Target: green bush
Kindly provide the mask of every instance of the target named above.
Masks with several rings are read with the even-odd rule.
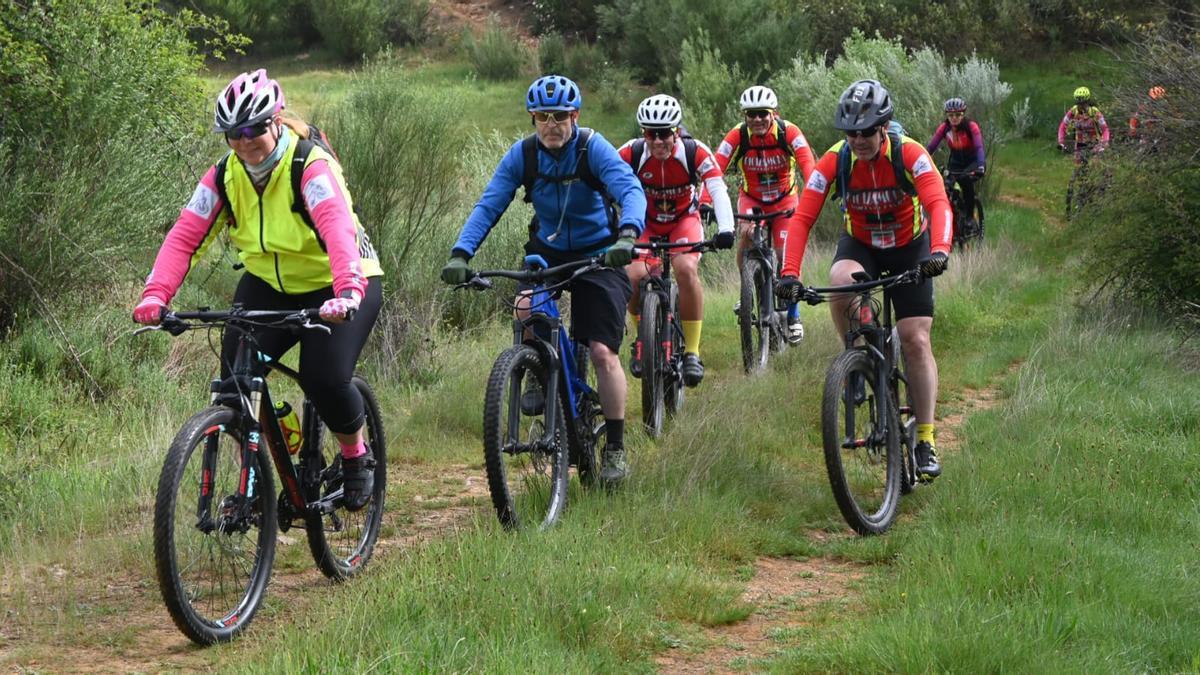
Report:
[[[204,167],[210,141],[204,133],[209,104],[198,76],[202,59],[188,38],[189,32],[227,34],[225,26],[185,10],[171,17],[147,5],[132,5],[122,0],[50,0],[38,3],[0,4],[0,125],[0,179],[7,186],[0,199],[0,317],[19,317],[29,308],[48,314],[52,298],[94,292],[115,282],[136,283],[148,270],[148,260],[166,227],[173,222]]]
[[[675,81],[676,90],[680,92],[685,124],[690,132],[698,139],[705,140],[714,149],[726,132],[739,118],[738,97],[748,82],[736,64],[731,66],[723,62],[720,50],[712,46],[707,31],[701,30],[694,36],[683,41],[681,52],[682,68]]]
[[[544,36],[556,34],[582,40],[594,40],[597,35],[597,7],[603,4],[603,0],[533,0],[529,14],[535,35]]]
[[[420,43],[426,38],[425,23],[429,8],[429,0],[309,0],[312,16],[325,44],[347,60],[356,60],[374,55],[392,43]]]
[[[256,54],[267,54],[288,53],[316,42],[322,37],[314,22],[310,0],[193,0],[197,9],[206,14],[220,17],[228,22],[231,30],[244,35],[251,40],[250,51]]]
[[[1110,113],[1108,120],[1114,139],[1112,149],[1089,164],[1084,186],[1098,194],[1069,225],[1080,232],[1075,240],[1085,243],[1085,270],[1091,281],[1112,291],[1116,299],[1162,310],[1171,321],[1187,317],[1200,320],[1200,228],[1195,227],[1196,214],[1200,212],[1200,172],[1194,159],[1200,152],[1200,142],[1194,130],[1200,121],[1200,56],[1186,39],[1154,36],[1144,39],[1127,60],[1131,81],[1116,90],[1114,108],[1137,112],[1141,122],[1137,139],[1127,139],[1124,116]],[[1153,101],[1146,95],[1151,86],[1165,87],[1167,94],[1163,100]]]
[[[615,0],[598,8],[601,38],[614,47],[619,60],[633,69],[641,81],[670,87],[683,67],[680,38],[696,36],[701,29],[709,31],[713,48],[720,51],[727,63],[739,65],[749,79],[755,80],[786,64],[791,57],[805,49],[808,34],[802,15],[785,4],[767,0],[744,0],[738,3],[719,0]]]
[[[514,79],[522,76],[529,62],[529,52],[525,46],[503,26],[497,16],[491,15],[488,20],[483,34],[477,38],[468,30],[463,35],[463,47],[465,55],[473,70],[479,76],[488,80],[505,80]]]
[[[567,72],[566,63],[566,42],[560,33],[546,33],[539,39],[537,56],[539,73],[563,73]]]
[[[837,100],[851,82],[864,78],[877,78],[890,90],[896,110],[895,118],[903,124],[910,136],[923,142],[928,140],[939,123],[944,119],[943,101],[953,95],[967,98],[971,117],[980,123],[989,153],[999,149],[1005,138],[1004,126],[1009,113],[1003,106],[1012,88],[999,79],[999,70],[995,62],[974,56],[950,62],[939,52],[928,47],[909,52],[898,40],[868,39],[858,32],[845,41],[841,55],[829,67],[821,60],[805,57],[796,58],[789,69],[780,73],[769,82],[779,96],[783,116],[800,124],[818,156],[842,137],[830,124]]]

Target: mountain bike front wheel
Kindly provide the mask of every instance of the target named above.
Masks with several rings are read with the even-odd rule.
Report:
[[[347,579],[359,573],[370,560],[380,532],[387,482],[387,460],[386,439],[377,401],[373,391],[364,379],[354,376],[352,384],[363,398],[365,417],[363,432],[364,438],[376,462],[372,495],[363,509],[352,512],[344,508],[340,499],[332,500],[329,510],[306,513],[305,524],[311,553],[319,568],[326,577],[336,581]],[[305,497],[311,504],[342,491],[341,450],[336,438],[319,419],[308,428],[312,430],[304,440],[315,444],[318,451],[308,460],[321,462],[319,484],[306,486],[309,490]]]
[[[157,488],[154,522],[154,547],[158,581],[166,607],[177,627],[194,642],[204,645],[230,641],[249,624],[262,602],[271,572],[276,542],[276,497],[265,442],[251,456],[250,466],[243,466],[243,422],[240,411],[214,405],[195,414],[184,424],[168,450]],[[243,480],[247,484],[245,500],[237,496]]]
[[[896,518],[900,496],[900,434],[896,417],[890,413],[887,392],[877,391],[874,361],[863,349],[850,349],[839,355],[829,369],[824,386],[822,409],[822,429],[826,467],[834,497],[845,520],[857,533],[864,535],[884,533]]]
[[[760,372],[765,368],[768,359],[770,346],[770,312],[773,308],[773,299],[761,297],[766,277],[769,272],[763,262],[755,258],[748,257],[743,260],[740,285],[739,323],[743,364],[745,372],[749,374]],[[768,314],[763,314],[763,308],[767,308]]]
[[[685,346],[679,316],[679,285],[671,283],[669,293],[669,311],[664,324],[664,339],[670,346],[665,359],[664,378],[664,399],[667,415],[673,417],[681,411],[685,400],[685,386],[682,373],[682,368]]]
[[[643,296],[638,331],[638,338],[641,344],[641,359],[642,421],[648,435],[657,439],[662,433],[665,415],[664,392],[664,372],[667,366],[662,343],[667,330],[666,319],[667,308],[663,307],[659,293],[649,290]]]
[[[567,442],[560,401],[547,396],[550,373],[537,351],[528,345],[515,345],[505,350],[494,364],[486,387],[483,420],[484,454],[490,492],[499,521],[507,529],[520,529],[536,525],[545,528],[556,523],[565,508],[569,465]],[[536,405],[538,392],[542,394],[540,405]],[[554,434],[547,436],[547,429],[555,429]]]

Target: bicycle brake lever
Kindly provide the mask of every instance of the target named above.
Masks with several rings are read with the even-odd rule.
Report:
[[[136,336],[148,331],[155,331],[162,330],[162,325],[147,325],[136,329],[131,333],[132,336]]]
[[[301,328],[306,329],[313,329],[322,331],[326,334],[331,334],[332,330],[330,326],[322,323],[314,323],[310,320],[306,320],[305,323],[301,324]]]

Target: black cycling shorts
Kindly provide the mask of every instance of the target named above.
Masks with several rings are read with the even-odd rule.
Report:
[[[585,345],[595,340],[607,346],[615,352],[619,351],[624,338],[626,309],[632,294],[632,287],[624,268],[609,268],[605,267],[585,274],[575,279],[568,288],[571,296],[571,338]],[[581,259],[582,256],[553,251],[532,241],[525,246],[526,253],[541,255],[551,267]],[[522,290],[530,286],[523,285]]]
[[[917,267],[920,263],[930,258],[929,229],[906,246],[889,249],[874,248],[856,239],[847,233],[843,233],[837,244],[834,262],[847,259],[859,262],[867,273],[876,278],[885,274],[899,274]],[[911,317],[934,317],[934,291],[932,279],[922,279],[919,283],[899,285],[892,288],[891,294],[896,320]]]
[[[337,433],[352,434],[361,427],[365,418],[363,401],[357,389],[350,384],[360,354],[379,314],[382,301],[382,277],[372,277],[359,309],[351,321],[333,325],[331,334],[315,330],[303,330],[297,335],[286,329],[265,329],[257,332],[260,351],[276,360],[281,357],[299,341],[300,345],[299,364],[300,384],[307,398],[312,401],[328,429]],[[240,281],[234,295],[234,302],[254,310],[288,310],[320,307],[325,301],[334,297],[332,286],[302,294],[283,294],[252,274],[245,273]],[[222,347],[222,379],[229,375],[237,344],[237,332],[226,329]]]

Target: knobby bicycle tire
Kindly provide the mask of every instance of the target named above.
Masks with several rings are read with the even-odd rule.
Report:
[[[848,349],[835,358],[828,371],[823,391],[822,428],[826,467],[834,497],[845,520],[859,535],[881,534],[890,527],[897,514],[900,495],[900,452],[899,431],[895,418],[887,408],[890,404],[884,392],[876,392],[875,363],[863,349]],[[863,378],[862,391],[866,394],[860,402],[856,401],[852,375]],[[887,418],[882,429],[880,418]]]
[[[355,375],[351,382],[362,396],[365,414],[364,435],[376,463],[371,498],[362,509],[352,512],[340,506],[330,514],[312,513],[306,515],[305,521],[310,551],[319,568],[326,577],[336,581],[345,580],[359,573],[371,559],[380,532],[387,482],[387,458],[386,439],[378,404],[373,391],[365,380]],[[315,437],[304,441],[316,443],[324,462],[320,484],[306,499],[315,500],[342,489],[340,447],[332,433],[327,430],[322,422],[310,427],[317,430]]]
[[[484,455],[489,487],[499,521],[507,529],[521,529],[536,524],[543,528],[551,526],[560,518],[566,504],[569,458],[560,400],[546,397],[540,413],[526,416],[521,409],[523,385],[532,376],[544,394],[547,390],[550,375],[537,351],[529,345],[515,345],[503,351],[493,366],[486,386],[483,420]],[[532,442],[542,437],[551,423],[558,424],[550,447]]]
[[[585,487],[590,487],[595,484],[599,470],[596,458],[596,449],[603,446],[606,436],[606,422],[599,403],[595,373],[590,367],[590,357],[587,345],[575,344],[576,372],[578,379],[588,384],[593,393],[580,393],[576,398],[575,423],[575,434],[569,437],[569,463],[575,465],[580,483]],[[567,410],[569,403],[569,396],[564,388],[560,388],[561,410]]]
[[[760,291],[759,279],[765,274],[763,263],[759,260],[748,256],[743,261],[740,282],[740,304],[739,323],[743,364],[745,372],[750,374],[762,371],[767,363],[770,337],[767,333],[767,317],[760,316],[761,299],[758,295]]]
[[[893,326],[890,339],[893,371],[890,377],[889,396],[900,433],[901,457],[901,494],[909,494],[919,482],[919,476],[916,468],[915,447],[917,438],[915,409],[907,381],[907,369],[902,350],[898,330]]]
[[[661,302],[661,295],[648,287],[642,298],[642,304],[638,327],[638,338],[641,343],[642,374],[641,378],[642,418],[643,424],[649,436],[656,439],[661,435],[665,416],[664,385],[664,356],[662,345],[664,334],[665,314]]]
[[[680,412],[684,403],[686,391],[682,375],[682,366],[685,346],[679,316],[679,285],[671,283],[669,293],[669,310],[663,322],[665,334],[669,336],[670,356],[665,365],[664,380],[664,400],[667,414],[672,417]]]
[[[247,518],[236,517],[236,495],[242,474],[243,421],[240,412],[224,406],[213,406],[195,413],[182,427],[168,449],[157,488],[154,523],[154,548],[158,581],[165,605],[178,628],[195,643],[207,645],[231,640],[249,624],[262,603],[270,577],[276,542],[276,499],[266,443],[260,445],[250,467],[246,467],[250,504]],[[210,498],[208,514],[198,514],[201,492],[207,487]]]

